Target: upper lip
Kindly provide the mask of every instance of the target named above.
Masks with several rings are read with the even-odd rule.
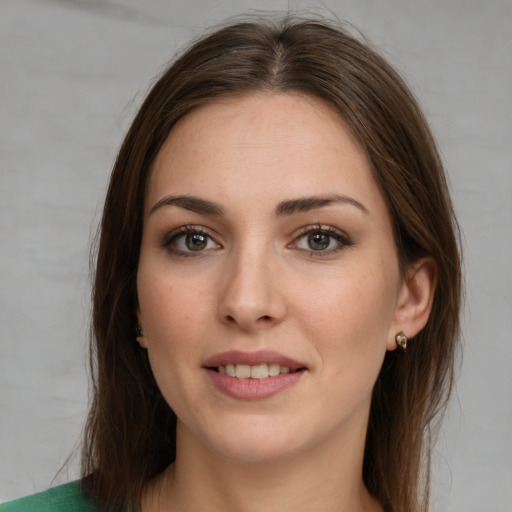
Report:
[[[253,352],[231,350],[214,355],[205,361],[204,366],[210,368],[214,368],[220,366],[224,366],[228,364],[244,364],[254,366],[262,364],[279,364],[288,367],[292,370],[295,370],[306,367],[304,364],[284,355],[274,351],[264,350]]]

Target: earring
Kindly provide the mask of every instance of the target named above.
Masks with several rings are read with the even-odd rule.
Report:
[[[403,349],[404,352],[406,352],[407,345],[408,339],[404,332],[400,330],[400,332],[396,334],[395,339],[396,344]]]
[[[144,336],[142,331],[142,327],[138,324],[135,329],[136,340],[140,347],[144,349],[148,348],[147,347],[146,340]]]

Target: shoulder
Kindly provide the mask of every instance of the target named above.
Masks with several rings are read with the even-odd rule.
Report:
[[[0,512],[98,512],[93,502],[84,497],[81,491],[80,484],[76,481],[67,484],[52,488],[46,491],[2,504],[0,504]]]

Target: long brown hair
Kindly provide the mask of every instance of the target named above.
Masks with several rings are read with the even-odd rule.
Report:
[[[114,167],[106,199],[100,233],[93,296],[93,323],[91,341],[93,396],[84,438],[82,468],[84,488],[107,510],[120,510],[128,503],[138,503],[143,485],[174,461],[176,416],[163,399],[152,375],[146,352],[135,341],[137,296],[136,277],[141,242],[145,188],[154,159],[177,121],[195,108],[219,97],[261,91],[288,91],[322,98],[341,114],[366,152],[376,179],[386,199],[394,223],[397,252],[402,270],[420,257],[430,256],[437,265],[437,288],[429,321],[403,354],[398,351],[388,352],[374,389],[364,459],[363,478],[370,492],[380,501],[387,512],[414,512],[426,510],[428,503],[429,459],[436,423],[451,391],[459,326],[461,278],[458,232],[442,164],[433,138],[415,99],[401,78],[371,46],[333,22],[287,18],[283,20],[253,20],[231,24],[199,39],[167,70],[150,91],[127,134]]]

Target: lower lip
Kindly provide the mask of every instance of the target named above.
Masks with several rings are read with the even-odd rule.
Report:
[[[275,395],[297,383],[300,379],[305,371],[304,370],[261,379],[254,379],[250,378],[244,379],[229,376],[210,369],[206,369],[209,376],[218,390],[233,398],[247,400],[255,400],[264,399]]]

